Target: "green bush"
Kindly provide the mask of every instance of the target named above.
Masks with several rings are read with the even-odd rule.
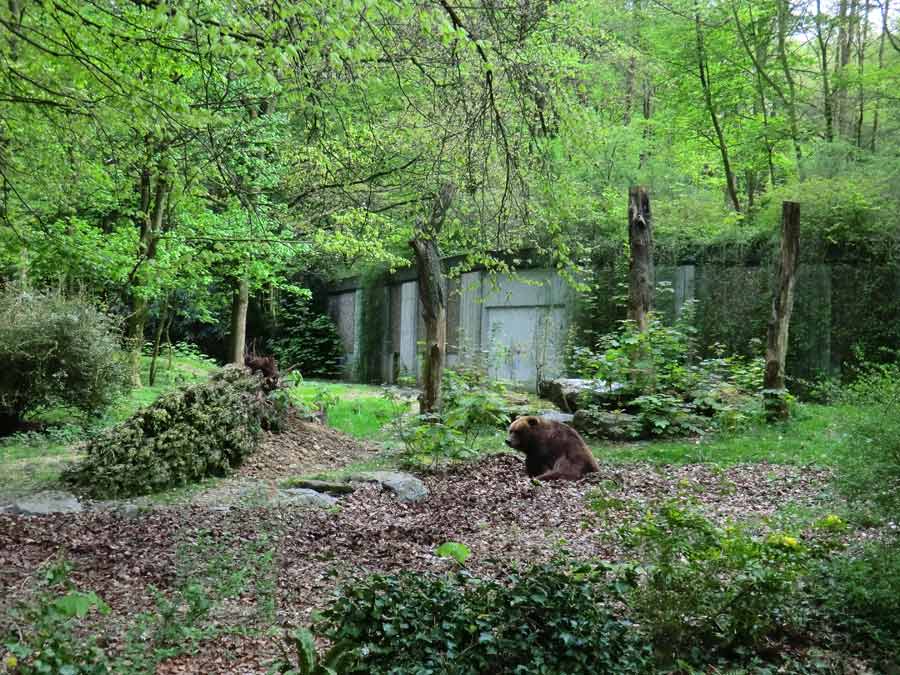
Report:
[[[332,605],[324,611],[315,629],[332,641],[349,643],[359,648],[360,662],[356,673],[441,673],[445,674],[512,673],[558,674],[607,673],[624,674],[646,672],[651,654],[633,624],[618,617],[616,610],[627,582],[604,565],[574,564],[560,560],[511,571],[500,582],[476,578],[463,571],[444,577],[409,573],[392,576],[377,575],[344,587]]]
[[[675,502],[668,502],[648,514],[629,534],[630,543],[639,551],[644,567],[643,579],[630,598],[634,611],[656,647],[658,656],[662,662],[685,661],[701,666],[719,657],[728,658],[740,650],[753,650],[778,629],[791,626],[791,610],[796,604],[798,581],[808,568],[809,552],[796,538],[784,535],[771,535],[765,538],[754,537],[739,527],[719,528],[698,513]]]
[[[855,555],[840,555],[825,561],[811,578],[811,596],[815,599],[819,614],[828,626],[846,637],[851,647],[862,647],[880,646],[897,654],[900,649],[900,553],[898,541],[870,544]]]
[[[401,418],[397,425],[400,438],[404,445],[404,462],[414,465],[427,458],[434,464],[467,458],[478,454],[477,440],[483,435],[504,427],[508,420],[507,402],[504,398],[505,387],[500,382],[491,382],[482,374],[477,371],[457,371],[445,369],[442,386],[443,404],[440,414],[419,415],[412,424],[405,424]]]
[[[843,401],[854,406],[854,413],[849,425],[849,431],[853,452],[849,461],[843,467],[838,479],[845,493],[857,502],[870,504],[887,516],[900,517],[900,363],[864,365],[858,372],[855,380],[844,393]]]
[[[110,610],[106,603],[93,592],[83,592],[76,589],[69,580],[71,566],[63,560],[55,560],[42,571],[40,586],[32,600],[15,608],[12,617],[21,630],[3,637],[2,644],[7,653],[4,660],[9,672],[19,675],[37,675],[47,673],[65,673],[71,675],[105,675],[112,672],[107,655],[94,637],[85,637],[78,629],[85,618],[92,613],[107,614]]]
[[[700,359],[693,325],[693,307],[688,305],[681,319],[673,326],[665,326],[657,315],[651,315],[647,331],[639,331],[633,321],[622,321],[619,331],[599,337],[594,349],[582,347],[572,349],[569,359],[579,376],[617,385],[611,391],[583,394],[581,424],[585,431],[610,428],[609,414],[623,411],[634,417],[615,427],[635,437],[678,436],[702,433],[715,428],[733,430],[746,426],[759,408],[758,395],[762,387],[764,363],[762,359],[747,360],[738,356],[724,356],[720,352],[711,358]]]
[[[165,395],[124,422],[100,434],[86,444],[84,460],[64,471],[63,479],[95,498],[115,498],[144,494],[200,480],[206,477],[225,475],[255,449],[261,428],[276,425],[280,411],[263,393],[261,379],[238,368],[229,367],[213,376],[208,382],[185,386]]]
[[[334,323],[328,315],[314,313],[307,298],[291,296],[284,301],[281,308],[278,335],[268,341],[268,348],[276,358],[283,369],[294,368],[306,378],[336,378],[340,376],[343,353],[343,345]]]
[[[119,345],[119,330],[113,319],[82,299],[67,298],[58,293],[24,290],[14,285],[0,290],[0,433],[16,430],[27,413],[46,406],[65,405],[87,413],[94,413],[108,406],[126,386],[126,372]]]

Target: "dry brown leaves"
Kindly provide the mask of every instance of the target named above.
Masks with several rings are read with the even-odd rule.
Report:
[[[562,546],[576,555],[618,560],[626,556],[616,531],[629,519],[637,518],[651,502],[666,497],[688,496],[711,517],[720,521],[768,516],[787,502],[809,504],[818,499],[828,474],[814,469],[757,464],[718,470],[707,466],[657,467],[645,464],[602,465],[600,473],[578,483],[535,484],[526,477],[520,457],[496,455],[425,478],[431,496],[419,503],[400,503],[374,486],[365,486],[340,501],[340,510],[322,511],[288,508],[246,508],[223,512],[192,506],[156,510],[129,520],[109,511],[27,518],[0,514],[0,612],[26,591],[31,576],[41,563],[62,551],[75,566],[75,582],[98,592],[118,613],[129,614],[152,607],[147,585],[170,588],[175,578],[177,543],[195,538],[201,532],[220,533],[225,541],[250,539],[267,532],[277,555],[279,621],[307,623],[311,610],[325,603],[340,581],[373,572],[448,570],[452,563],[434,555],[435,547],[448,540],[461,541],[473,550],[470,565],[476,573],[491,575],[508,563],[547,560]],[[307,461],[345,463],[369,449],[328,430],[295,427],[296,445],[288,443],[281,452],[271,444],[241,472],[260,479],[309,472]],[[169,660],[158,673],[226,673],[265,672],[264,663],[276,652],[272,639],[225,637],[204,644],[200,654]],[[604,498],[606,506],[598,512],[587,507],[591,497]]]

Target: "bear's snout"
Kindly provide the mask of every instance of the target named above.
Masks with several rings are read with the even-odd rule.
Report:
[[[515,447],[509,437],[505,440],[505,444],[510,447]]]

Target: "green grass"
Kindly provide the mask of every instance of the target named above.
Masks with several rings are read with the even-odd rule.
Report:
[[[856,411],[850,406],[799,405],[795,417],[784,423],[770,426],[762,424],[740,433],[712,435],[703,439],[642,442],[626,444],[613,444],[592,443],[592,451],[601,459],[618,462],[647,461],[663,464],[712,463],[725,466],[738,463],[763,462],[803,465],[836,466],[849,460],[847,422]]]
[[[291,396],[295,402],[309,409],[318,409],[323,401],[331,398],[331,403],[328,408],[328,424],[338,430],[360,439],[383,440],[386,434],[384,429],[387,423],[398,415],[412,410],[412,403],[397,402],[384,398],[384,389],[374,386],[331,382],[312,380],[305,380],[291,389]]]

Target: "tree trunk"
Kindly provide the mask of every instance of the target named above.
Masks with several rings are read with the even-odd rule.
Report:
[[[865,119],[865,58],[866,44],[868,40],[869,17],[871,9],[870,0],[866,0],[862,16],[859,19],[859,26],[857,30],[859,37],[858,42],[857,65],[857,97],[857,115],[855,132],[857,147],[863,148],[863,130]]]
[[[154,386],[157,372],[157,363],[160,350],[161,340],[170,319],[168,296],[163,304],[161,310],[155,335],[153,352],[151,359],[148,377],[148,383],[150,387]]]
[[[879,73],[884,69],[884,56],[885,46],[888,28],[888,16],[890,0],[883,0],[881,9],[882,21],[882,26],[879,40],[878,61],[878,67]],[[881,95],[876,95],[875,99],[872,126],[872,133],[870,141],[870,149],[874,152],[876,149],[879,121],[880,105]]]
[[[422,414],[439,412],[441,408],[441,385],[446,349],[446,303],[439,251],[435,241],[429,240],[414,239],[411,243],[417,261],[420,296],[426,332],[423,371],[423,391],[420,401]]]
[[[455,195],[456,187],[447,182],[435,196],[430,217],[426,224],[418,228],[413,239],[409,243],[414,252],[417,264],[419,292],[426,332],[425,349],[423,368],[423,389],[420,399],[420,413],[425,414],[440,413],[442,401],[441,387],[446,351],[446,302],[443,274],[437,240],[445,217]]]
[[[143,217],[140,227],[140,237],[137,263],[129,278],[132,288],[132,312],[128,326],[128,337],[130,352],[131,383],[135,387],[141,387],[140,363],[147,313],[147,299],[136,291],[140,284],[140,267],[155,258],[159,241],[162,234],[164,216],[168,197],[171,187],[160,163],[155,189],[152,211],[150,210],[151,188],[151,172],[147,167],[142,171],[140,186],[141,213]]]
[[[137,295],[132,302],[132,313],[128,321],[127,339],[129,352],[129,364],[131,385],[136,388],[142,387],[140,370],[147,311],[145,299]]]
[[[828,37],[823,32],[823,16],[821,6],[821,0],[816,0],[816,16],[815,20],[817,44],[819,49],[819,56],[822,78],[823,100],[823,115],[825,123],[825,140],[830,143],[834,140],[832,101],[832,93],[829,78],[828,45]]]
[[[789,413],[786,400],[785,379],[785,363],[788,344],[789,328],[794,299],[795,280],[799,257],[800,212],[798,202],[784,202],[783,207],[781,248],[771,315],[768,323],[764,393],[766,416],[770,422],[787,418]]]
[[[779,0],[778,4],[777,25],[777,33],[778,55],[784,77],[787,84],[788,94],[784,101],[787,106],[793,146],[799,174],[802,180],[802,151],[799,138],[799,130],[796,100],[796,87],[787,52],[788,19],[791,9],[790,0]]]
[[[699,73],[705,104],[713,126],[721,156],[726,179],[726,188],[731,203],[737,213],[741,211],[741,206],[737,190],[736,179],[732,168],[728,149],[712,94],[704,37],[700,16],[698,12],[695,16],[696,39]]]
[[[649,195],[646,187],[634,186],[629,189],[628,222],[630,250],[629,299],[628,318],[636,323],[640,331],[645,331],[648,326],[648,314],[652,308],[654,278],[652,224]]]
[[[246,323],[249,300],[249,283],[243,278],[238,281],[233,293],[233,300],[231,316],[230,347],[229,361],[233,364],[243,365],[245,352],[246,338]]]

